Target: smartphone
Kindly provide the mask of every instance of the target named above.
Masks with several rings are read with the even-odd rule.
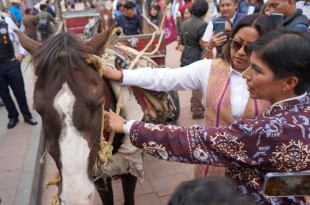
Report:
[[[284,27],[283,26],[283,14],[277,13],[271,13],[270,16],[275,22],[276,23],[278,28]]]
[[[247,15],[249,15],[253,14],[255,10],[255,6],[250,5],[248,8],[247,13]]]
[[[310,195],[310,172],[289,172],[285,173],[277,172],[273,172],[265,175],[265,178],[263,188],[263,194],[268,197],[272,197],[273,196],[277,197],[298,196],[306,196]]]
[[[226,33],[225,32],[225,21],[218,21],[214,22],[214,28],[213,29],[215,33],[216,34],[220,32]]]

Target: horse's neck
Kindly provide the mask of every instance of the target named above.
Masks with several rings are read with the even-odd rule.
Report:
[[[116,97],[107,79],[103,78],[102,77],[103,81],[103,85],[104,97],[104,109],[107,110],[112,109],[115,113],[116,108],[116,104],[117,102]]]

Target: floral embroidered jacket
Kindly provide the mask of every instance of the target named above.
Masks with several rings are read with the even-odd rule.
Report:
[[[161,159],[186,163],[201,164],[209,164],[228,167],[225,174],[235,180],[241,193],[253,197],[257,204],[306,204],[302,197],[279,198],[275,197],[265,198],[261,193],[264,176],[269,172],[289,172],[310,170],[310,93],[305,95],[275,104],[261,116],[250,119],[243,120],[229,126],[215,128],[211,127],[193,126],[189,128],[178,127],[173,125],[158,125],[141,122],[134,122],[130,131],[130,139],[133,145],[143,149],[149,154]]]

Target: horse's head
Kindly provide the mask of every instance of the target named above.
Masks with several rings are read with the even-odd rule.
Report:
[[[91,54],[96,54],[108,39],[110,33],[113,28],[96,36],[88,42],[84,42],[72,34],[59,34],[51,37],[42,45],[28,38],[20,32],[16,31],[24,48],[28,50],[32,55],[32,60],[37,78],[34,90],[34,107],[41,116],[49,152],[55,161],[60,172],[61,180],[59,187],[59,200],[65,204],[91,204],[96,192],[92,179],[92,170],[97,159],[98,145],[99,139],[101,132],[102,110],[103,93],[102,78],[98,73],[96,63],[89,58]]]
[[[99,4],[97,4],[97,9],[100,15],[100,21],[99,23],[98,32],[104,31],[108,29],[112,26],[113,22],[113,20],[112,11],[111,11],[105,7],[104,7]]]

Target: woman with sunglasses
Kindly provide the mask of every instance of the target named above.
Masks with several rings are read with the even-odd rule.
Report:
[[[132,85],[158,91],[183,90],[193,90],[202,89],[203,103],[205,107],[205,116],[204,120],[206,126],[215,127],[227,125],[242,119],[256,116],[265,111],[270,106],[268,102],[259,100],[254,100],[249,98],[249,92],[247,91],[246,82],[241,73],[250,65],[250,57],[251,53],[247,45],[254,41],[267,32],[276,28],[276,24],[269,16],[257,14],[253,14],[245,17],[237,24],[232,33],[231,40],[229,38],[221,59],[204,59],[191,64],[187,66],[176,69],[159,69],[143,68],[135,70],[128,70],[118,71],[103,67],[103,74],[106,78],[114,80],[121,80],[124,85]],[[194,173],[195,177],[210,175],[223,175],[225,169],[206,167],[206,165],[196,165]]]
[[[264,177],[268,172],[298,172],[310,170],[310,95],[306,92],[310,82],[310,34],[306,32],[299,32],[281,29],[269,32],[250,45],[252,52],[250,65],[242,74],[246,81],[247,87],[251,98],[267,100],[272,106],[261,116],[242,120],[226,126],[216,127],[210,127],[194,126],[187,128],[170,125],[158,125],[136,121],[128,121],[124,126],[124,119],[110,111],[105,114],[105,129],[128,134],[133,145],[158,158],[176,162],[210,164],[227,167],[226,175],[234,179],[241,194],[254,197],[255,204],[307,204],[304,197],[265,197],[261,194]]]

